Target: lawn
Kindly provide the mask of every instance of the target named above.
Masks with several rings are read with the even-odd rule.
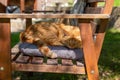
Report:
[[[119,68],[120,64],[120,49],[119,51],[120,47],[120,30],[113,29],[109,29],[106,34],[103,46],[101,53],[101,54],[99,62],[99,66],[101,75],[103,79],[104,80],[119,80],[120,78],[120,66]]]

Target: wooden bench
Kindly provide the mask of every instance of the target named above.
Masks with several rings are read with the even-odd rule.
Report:
[[[110,17],[110,14],[112,10],[113,0],[88,0],[87,2],[88,6],[86,6],[84,14],[45,14],[33,13],[29,14],[25,13],[15,14],[6,14],[5,11],[7,4],[10,0],[0,0],[0,43],[0,80],[12,80],[12,76],[11,78],[12,71],[24,71],[43,72],[64,73],[79,74],[87,74],[89,80],[99,80],[99,76],[98,63],[99,58],[103,42],[105,34],[106,26],[107,28],[107,23]],[[14,54],[14,49],[12,49],[13,52],[11,53],[11,40],[10,23],[10,19],[15,18],[20,18],[27,19],[27,23],[31,21],[31,18],[64,18],[77,18],[79,21],[79,27],[81,31],[81,36],[83,44],[83,48],[84,60],[82,63],[80,61],[76,61],[63,59],[59,60],[60,59],[48,59],[47,62],[44,58],[36,57],[23,56],[20,52],[16,53],[16,50]],[[95,31],[96,38],[97,39],[93,40],[93,26],[95,26],[97,31]],[[104,6],[100,7],[96,4],[98,4],[98,2],[103,2],[105,3]],[[96,27],[94,20],[99,20],[99,24],[98,22]],[[23,10],[24,9],[23,4],[21,4],[21,10]],[[24,3],[24,0],[19,0],[22,2],[20,3]],[[35,7],[36,5],[36,1],[34,5]],[[28,24],[26,25],[30,25],[32,24]],[[18,45],[14,46],[17,47],[17,46]]]

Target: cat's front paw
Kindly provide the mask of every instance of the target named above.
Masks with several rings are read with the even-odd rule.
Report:
[[[38,48],[43,55],[50,58],[57,58],[57,54],[53,52],[48,48],[50,47],[43,45],[45,46],[39,46]]]
[[[53,52],[52,51],[48,57],[53,58],[57,58],[57,54]]]

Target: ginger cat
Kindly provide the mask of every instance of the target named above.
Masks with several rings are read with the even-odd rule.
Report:
[[[50,58],[55,58],[57,57],[56,53],[52,52],[49,48],[48,45],[53,46],[64,46],[70,48],[81,48],[82,43],[81,41],[80,32],[79,28],[75,26],[71,26],[59,23],[58,23],[42,22],[41,23],[37,23],[28,27],[24,32],[21,32],[20,37],[21,42],[26,42],[31,43],[36,45],[41,53],[45,56],[49,57]]]

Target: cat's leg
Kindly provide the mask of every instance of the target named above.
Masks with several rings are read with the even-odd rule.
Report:
[[[43,41],[36,38],[35,37],[34,43],[38,48],[41,53],[45,56],[49,57],[50,58],[57,58],[57,54],[52,51],[51,50],[46,44],[45,46],[45,43]]]
[[[45,56],[46,56],[50,58],[57,58],[57,54],[50,50],[51,49],[47,46],[46,45],[42,46],[39,46],[38,48],[41,53]]]

